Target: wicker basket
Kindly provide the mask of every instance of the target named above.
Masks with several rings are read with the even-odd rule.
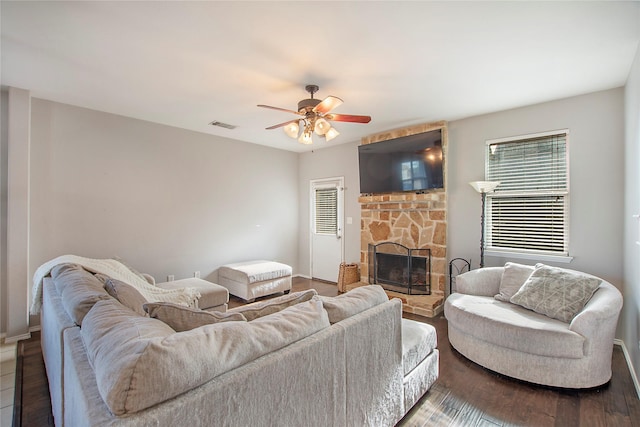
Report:
[[[353,263],[349,264],[343,262],[340,264],[338,280],[338,284],[337,282],[339,292],[346,292],[346,285],[360,281],[360,273],[358,264]]]

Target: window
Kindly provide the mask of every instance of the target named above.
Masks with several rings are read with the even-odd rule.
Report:
[[[315,191],[315,232],[318,234],[331,234],[335,235],[337,232],[337,187],[331,188],[317,188]]]
[[[403,161],[401,165],[402,187],[403,191],[409,191],[415,189],[419,189],[428,188],[428,186],[425,167],[423,163],[418,161]]]
[[[568,256],[568,201],[569,193],[567,151],[567,131],[558,131],[550,133],[531,135],[508,139],[487,141],[486,156],[486,180],[501,182],[493,193],[487,194],[486,216],[487,220],[485,234],[487,251],[542,255]]]

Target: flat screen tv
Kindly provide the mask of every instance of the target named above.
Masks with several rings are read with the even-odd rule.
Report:
[[[373,193],[406,192],[422,192],[427,190],[444,188],[442,138],[441,129],[431,131],[370,144],[358,146],[359,156],[360,192],[364,194]]]

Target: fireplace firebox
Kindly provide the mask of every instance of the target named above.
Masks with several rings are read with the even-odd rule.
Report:
[[[431,295],[431,262],[430,249],[411,249],[398,243],[388,242],[375,244],[369,244],[368,249],[368,279],[370,284],[377,284],[388,290],[413,295]]]

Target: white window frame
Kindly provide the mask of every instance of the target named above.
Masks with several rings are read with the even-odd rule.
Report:
[[[546,262],[553,262],[568,263],[574,258],[569,255],[570,242],[569,225],[570,196],[569,161],[569,140],[570,134],[568,129],[561,129],[552,131],[488,140],[486,141],[485,158],[485,179],[490,180],[488,175],[490,156],[492,146],[497,146],[501,144],[522,141],[556,135],[565,135],[566,176],[566,191],[544,191],[535,193],[520,191],[509,192],[505,191],[500,192],[500,187],[494,192],[487,194],[487,199],[485,215],[486,220],[484,233],[487,244],[485,251],[485,256],[503,257],[525,259]],[[492,198],[516,197],[526,195],[551,196],[561,194],[564,198],[563,220],[564,228],[564,252],[534,250],[534,249],[493,247],[490,244],[491,240],[490,235],[492,225],[491,206]]]

